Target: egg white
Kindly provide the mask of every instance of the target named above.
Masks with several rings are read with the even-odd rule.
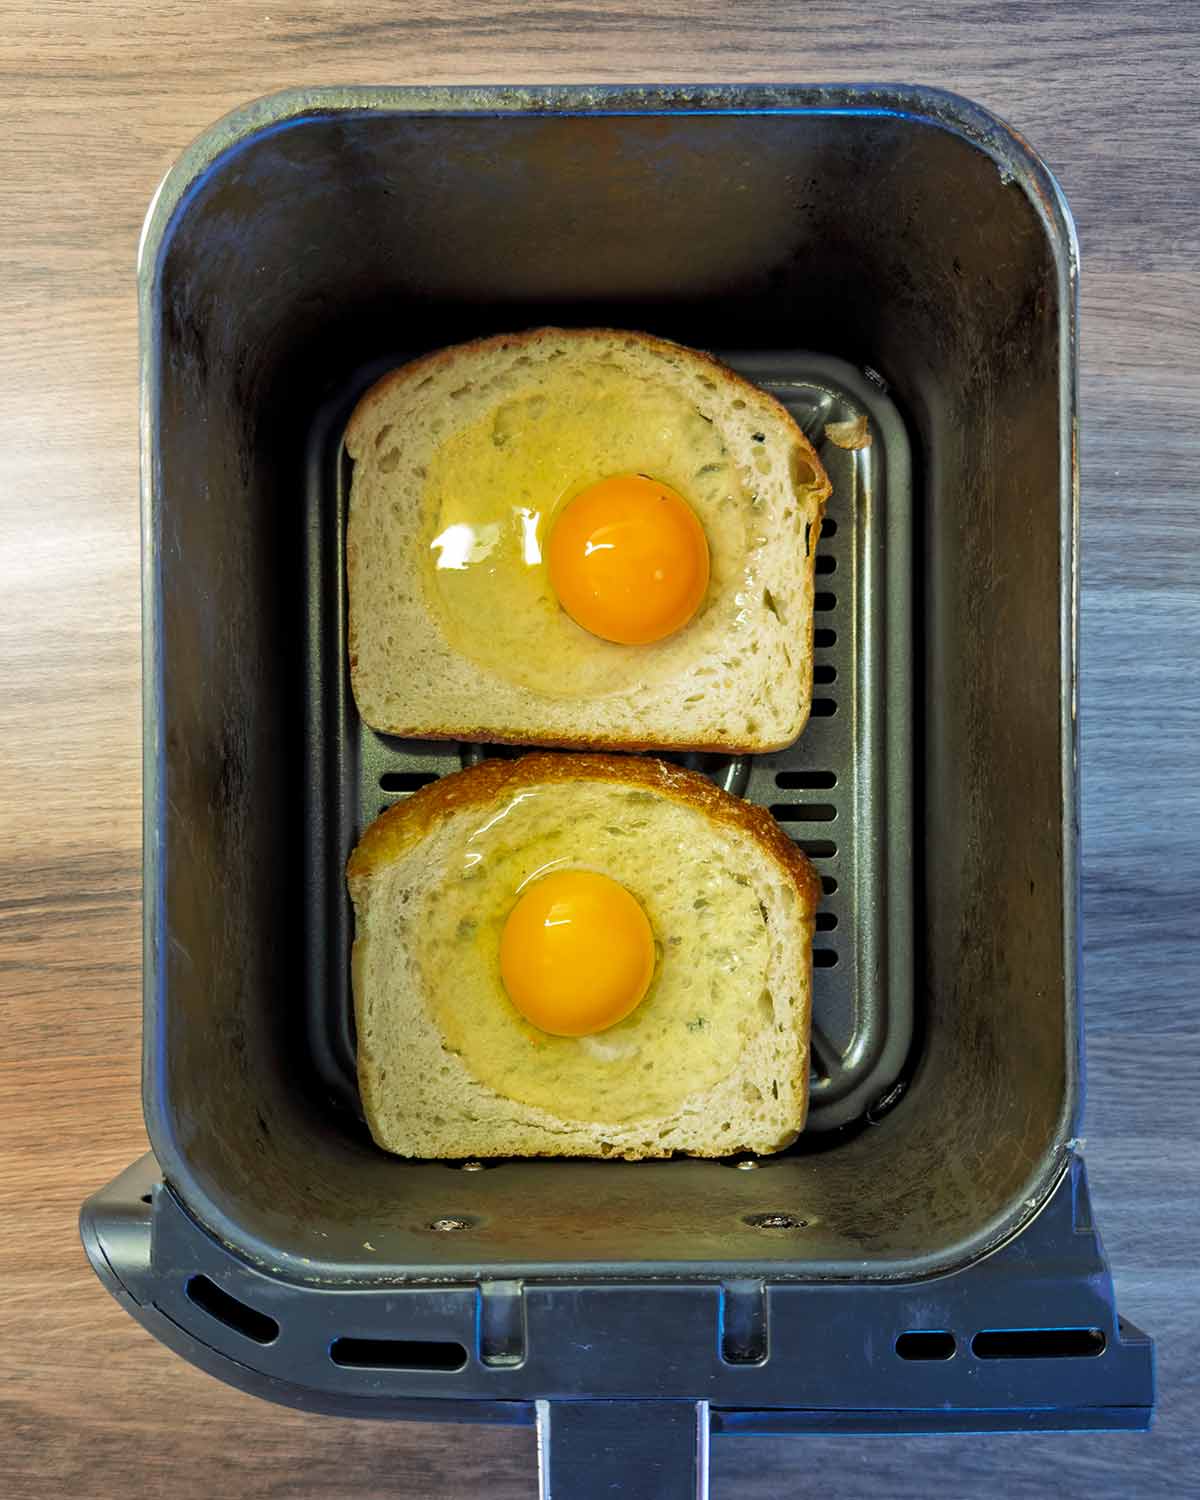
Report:
[[[476,821],[461,820],[439,832],[428,854],[442,874],[426,888],[418,907],[396,912],[445,1051],[456,1055],[476,1080],[520,1102],[545,1108],[567,1119],[621,1122],[667,1115],[692,1093],[711,1087],[735,1069],[747,1040],[773,1018],[773,1002],[767,984],[772,944],[749,870],[701,812],[673,803],[669,820],[655,814],[653,793],[613,783],[582,782],[521,792]],[[522,887],[550,870],[566,867],[596,870],[623,884],[643,906],[654,934],[657,966],[646,996],[629,1017],[599,1035],[577,1038],[550,1036],[527,1022],[509,1001],[499,972],[500,933]]]
[[[427,466],[417,547],[428,605],[453,648],[510,681],[561,699],[627,691],[632,682],[666,679],[715,640],[737,636],[746,619],[745,601],[753,595],[757,552],[767,539],[755,534],[755,499],[713,425],[677,390],[598,360],[560,372],[550,365],[531,378],[528,390],[495,405],[441,441]],[[705,600],[689,624],[667,639],[642,646],[615,645],[583,631],[557,603],[545,560],[546,541],[560,508],[581,491],[605,477],[639,472],[670,485],[688,502],[706,531],[712,572]]]

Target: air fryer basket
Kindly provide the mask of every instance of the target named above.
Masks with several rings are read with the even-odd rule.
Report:
[[[145,688],[145,1111],[154,1154],[85,1206],[84,1236],[101,1277],[162,1338],[228,1380],[300,1405],[391,1415],[437,1412],[489,1420],[540,1420],[561,1475],[590,1473],[633,1399],[695,1493],[707,1429],[1144,1424],[1151,1400],[1150,1343],[1117,1322],[1074,1137],[1081,1104],[1076,949],[1074,242],[1066,210],[1047,171],[1005,127],[968,102],[918,89],[337,90],[274,96],[213,127],[167,176],[142,242]],[[836,485],[821,553],[817,715],[796,748],[774,759],[705,767],[776,810],[817,855],[828,892],[818,957],[813,1127],[792,1152],[764,1161],[408,1163],[376,1151],[356,1114],[341,864],[365,817],[478,749],[390,742],[358,724],[344,676],[340,427],[357,391],[387,363],[458,339],[546,322],[637,327],[720,352],[789,401],[817,440],[830,416],[865,415],[871,446],[824,449]]]
[[[845,1126],[893,1095],[912,1040],[911,639],[911,468],[903,424],[879,385],[841,361],[788,351],[721,356],[784,402],[818,447],[834,486],[818,543],[813,709],[810,724],[793,747],[771,756],[677,756],[731,791],[767,806],[809,853],[821,875],[824,892],[814,956],[813,1070],[808,1131]],[[364,827],[385,808],[435,778],[491,755],[519,752],[469,743],[408,742],[377,734],[359,720],[350,691],[346,635],[344,540],[351,464],[342,445],[342,431],[359,395],[384,370],[404,361],[400,355],[363,369],[319,413],[311,429],[306,476],[309,675],[321,682],[304,739],[314,781],[331,765],[336,780],[324,783],[322,837],[305,853],[310,895],[306,927],[309,1045],[322,1085],[349,1110],[359,1114],[349,973],[351,915],[341,866]],[[867,423],[868,446],[845,450],[823,435],[828,425]]]

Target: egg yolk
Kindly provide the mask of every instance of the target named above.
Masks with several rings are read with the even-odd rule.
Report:
[[[579,1037],[607,1029],[631,1014],[646,993],[656,963],[650,923],[638,902],[625,887],[605,875],[581,870],[567,870],[550,873],[529,886],[519,898],[502,929],[499,954],[502,980],[512,1002],[526,1019],[542,1030],[556,1036]]]
[[[638,473],[605,478],[580,492],[564,506],[550,533],[547,556],[551,583],[563,608],[581,627],[606,640],[623,644],[650,643],[676,632],[691,619],[703,599],[709,581],[709,553],[705,533],[695,513],[679,493],[667,485]]]

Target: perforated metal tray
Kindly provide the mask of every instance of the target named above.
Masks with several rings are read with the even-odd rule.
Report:
[[[757,757],[679,756],[733,792],[767,807],[813,860],[824,885],[815,946],[810,1133],[842,1126],[891,1103],[913,1037],[911,788],[912,782],[911,469],[904,426],[878,380],[838,360],[800,353],[722,354],[722,359],[783,401],[817,447],[833,485],[818,550],[813,715],[799,741],[783,752]],[[519,755],[520,750],[447,742],[407,741],[381,735],[361,723],[352,701],[347,660],[344,543],[351,466],[340,441],[347,416],[363,390],[398,358],[369,366],[323,410],[314,427],[307,471],[308,678],[311,721],[308,822],[319,842],[311,857],[309,938],[317,947],[310,964],[307,1008],[311,1052],[323,1084],[345,1108],[359,1112],[349,972],[351,917],[341,871],[362,829],[382,811],[426,783],[491,754]],[[868,444],[846,449],[824,436],[828,425],[866,417]]]

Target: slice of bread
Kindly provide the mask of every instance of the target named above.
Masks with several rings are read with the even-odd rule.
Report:
[[[361,1098],[372,1135],[380,1147],[413,1158],[450,1158],[537,1155],[639,1158],[779,1151],[804,1125],[808,1094],[812,935],[820,884],[807,859],[765,811],[720,790],[705,777],[653,759],[535,753],[514,761],[494,760],[448,776],[399,802],[367,829],[348,863],[348,882],[357,920],[352,963]],[[642,904],[656,941],[656,968],[647,994],[631,1016],[587,1038],[550,1036],[525,1021],[507,997],[499,970],[499,936],[520,887],[549,866],[595,869],[619,881]]]
[[[347,535],[350,675],[360,714],[374,729],[402,736],[580,747],[765,751],[791,744],[807,721],[811,701],[814,554],[829,483],[815,452],[790,414],[775,399],[708,356],[632,331],[545,329],[457,346],[418,360],[385,376],[362,397],[345,431],[345,445],[353,463]],[[574,492],[612,474],[643,472],[683,494],[705,530],[711,561],[709,588],[697,613],[675,634],[647,645],[617,645],[583,631],[557,603],[541,556],[557,510]],[[439,549],[456,537],[456,561]]]

